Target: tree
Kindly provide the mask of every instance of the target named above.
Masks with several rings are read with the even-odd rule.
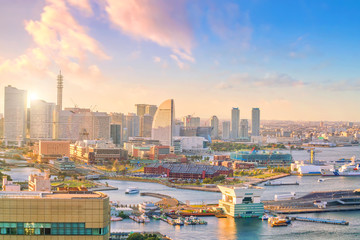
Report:
[[[120,169],[120,164],[118,160],[115,160],[113,164],[113,168],[117,173]]]
[[[130,240],[145,240],[145,238],[142,234],[138,233],[133,233],[129,235],[127,239]]]

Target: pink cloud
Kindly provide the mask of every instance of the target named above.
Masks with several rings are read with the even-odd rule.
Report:
[[[105,9],[109,16],[110,21],[117,27],[121,29],[124,33],[138,39],[149,40],[158,44],[161,46],[171,48],[175,54],[186,60],[193,62],[194,60],[191,56],[192,40],[192,31],[186,17],[185,1],[177,1],[159,0],[155,1],[145,0],[128,0],[124,1],[112,0],[106,0],[106,5]]]
[[[89,16],[93,14],[93,12],[89,0],[67,0],[68,3],[73,6],[79,9],[87,15]]]

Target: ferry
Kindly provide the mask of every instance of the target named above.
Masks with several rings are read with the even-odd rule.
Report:
[[[121,221],[124,219],[120,217],[111,216],[110,220],[113,221]]]
[[[125,194],[135,194],[139,193],[139,191],[137,187],[128,187],[125,192]]]
[[[324,170],[320,171],[323,176],[360,176],[360,164],[355,164],[353,161],[352,163],[343,165],[343,166],[338,169]]]

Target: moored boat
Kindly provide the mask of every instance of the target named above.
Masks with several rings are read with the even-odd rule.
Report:
[[[125,194],[134,194],[139,193],[139,191],[137,187],[128,187],[125,192]]]

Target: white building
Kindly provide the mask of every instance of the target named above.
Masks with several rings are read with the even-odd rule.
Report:
[[[190,151],[203,150],[204,148],[205,142],[207,142],[207,141],[204,137],[192,136],[186,137],[188,136],[180,136],[178,137],[174,137],[174,140],[179,140],[180,142],[181,150]]]
[[[4,112],[4,137],[5,145],[15,145],[19,146],[23,145],[26,137],[26,132],[27,110],[27,92],[23,90],[18,89],[9,85],[9,86],[5,87]]]
[[[30,116],[30,138],[32,139],[43,140],[48,140],[52,139],[53,133],[53,117],[55,108],[55,104],[53,103],[49,103],[42,100],[33,100],[31,101]]]
[[[154,117],[152,128],[152,139],[157,140],[159,140],[161,144],[167,146],[171,146],[173,145],[172,138],[173,138],[174,126],[175,112],[174,107],[174,101],[173,99],[169,99],[161,103],[161,104],[157,110]]]
[[[224,121],[222,124],[222,139],[230,139],[230,122],[228,121]]]
[[[241,119],[240,126],[240,138],[242,138],[243,139],[248,138],[248,120],[246,119]]]
[[[216,139],[217,138],[219,137],[219,121],[218,117],[214,115],[214,116],[211,117],[210,122],[212,128],[211,137]]]

